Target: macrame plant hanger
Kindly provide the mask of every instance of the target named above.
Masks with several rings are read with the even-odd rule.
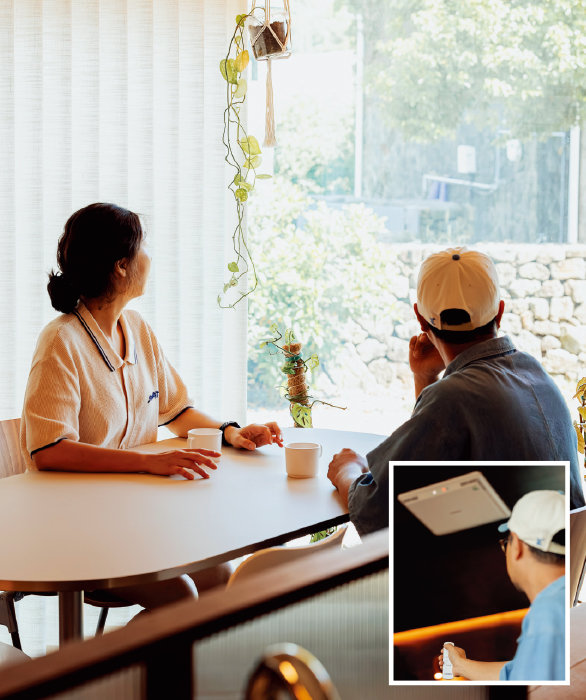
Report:
[[[272,77],[272,69],[271,64],[273,59],[287,58],[290,54],[291,18],[289,0],[282,0],[282,5],[271,14],[271,0],[258,3],[254,0],[248,22],[250,41],[255,58],[259,61],[267,60],[266,95],[265,124],[265,136],[263,146],[272,147],[276,146]],[[262,20],[258,17],[262,14]]]

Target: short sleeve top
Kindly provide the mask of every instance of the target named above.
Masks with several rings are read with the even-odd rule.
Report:
[[[518,640],[518,645],[515,657],[504,665],[500,672],[499,680],[541,681],[564,681],[566,674],[565,651],[565,620],[566,610],[565,577],[562,576],[550,584],[536,596],[522,624],[522,633]]]
[[[47,325],[41,332],[33,358],[27,386],[21,423],[21,446],[27,457],[64,439],[68,439],[109,448],[124,449],[156,441],[158,426],[167,424],[192,405],[185,385],[177,372],[166,358],[151,328],[136,311],[125,310],[119,319],[127,348],[123,359],[119,356],[87,308],[82,303],[72,313],[59,316]],[[32,461],[28,458],[29,466],[34,468]]]

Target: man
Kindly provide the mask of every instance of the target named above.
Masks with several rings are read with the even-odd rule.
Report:
[[[514,658],[507,662],[484,662],[468,659],[463,649],[449,644],[444,645],[453,667],[453,674],[471,680],[495,680],[552,681],[565,679],[565,496],[554,491],[533,491],[522,497],[514,507],[509,522],[499,527],[500,532],[507,532],[507,538],[500,541],[506,558],[507,573],[514,586],[528,596],[531,606],[522,623],[522,630]],[[440,656],[440,668],[443,667],[443,652]]]
[[[417,284],[417,302],[413,307],[423,333],[410,339],[409,360],[415,383],[416,404],[411,418],[364,458],[348,448],[335,455],[329,466],[328,476],[348,505],[351,520],[361,535],[388,526],[388,461],[434,460],[541,461],[569,460],[571,465],[571,508],[584,505],[577,455],[576,437],[569,411],[557,386],[536,360],[528,354],[516,350],[509,338],[497,336],[504,308],[500,295],[496,270],[490,258],[479,252],[456,248],[431,255],[422,263]]]

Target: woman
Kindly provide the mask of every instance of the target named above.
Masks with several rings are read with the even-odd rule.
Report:
[[[139,216],[113,204],[95,203],[75,212],[68,220],[58,245],[57,258],[59,272],[49,274],[48,291],[54,308],[63,313],[43,328],[36,348],[27,387],[21,424],[21,443],[37,469],[89,472],[146,472],[159,475],[179,474],[188,479],[209,477],[208,469],[215,469],[217,453],[207,450],[173,450],[152,455],[132,450],[134,446],[156,441],[158,425],[166,425],[175,435],[186,438],[188,429],[202,427],[221,428],[225,444],[251,450],[266,444],[282,444],[282,435],[276,422],[242,428],[235,422],[222,423],[193,408],[181,378],[165,357],[151,328],[137,312],[124,309],[130,300],[143,294],[150,267]],[[150,609],[197,593],[191,579],[185,576],[170,581],[115,590],[117,596]],[[200,589],[222,582],[229,573],[229,567],[218,567],[192,576]]]

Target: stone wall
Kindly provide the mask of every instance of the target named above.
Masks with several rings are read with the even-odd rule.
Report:
[[[517,347],[535,356],[554,378],[571,405],[576,381],[586,373],[586,245],[559,245],[488,244],[475,247],[485,252],[495,261],[501,284],[501,293],[506,305],[501,330],[512,338]],[[380,292],[389,294],[389,318],[362,319],[351,324],[349,354],[364,390],[368,390],[375,384],[384,391],[398,380],[411,384],[411,375],[408,366],[408,343],[411,336],[419,332],[419,326],[413,316],[412,305],[415,300],[416,277],[420,263],[427,255],[445,246],[400,244],[392,246],[395,262],[387,269],[388,289]]]

